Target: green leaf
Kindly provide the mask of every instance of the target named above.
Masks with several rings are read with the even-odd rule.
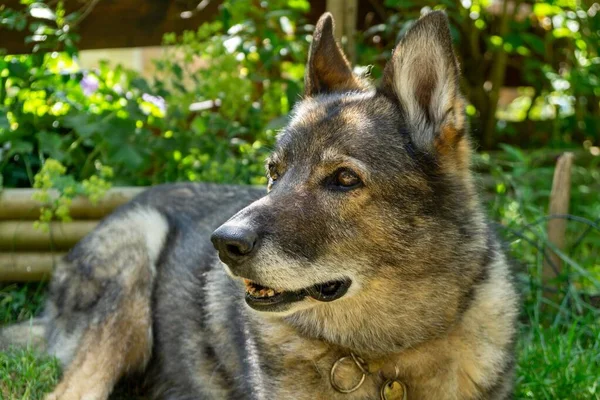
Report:
[[[15,58],[14,58],[8,63],[7,68],[9,72],[9,77],[16,77],[22,79],[26,79],[29,75],[29,69],[26,65]]]
[[[206,119],[201,116],[196,116],[198,117],[195,117],[191,124],[191,128],[194,133],[198,135],[202,135],[206,132],[207,126]]]
[[[513,159],[517,161],[524,162],[526,162],[526,158],[521,150],[515,147],[511,146],[507,144],[500,144],[499,146]]]
[[[3,109],[1,113],[0,111],[0,130],[7,129],[11,128],[10,127],[10,123],[7,116],[5,111]]]
[[[20,154],[24,154],[31,153],[33,150],[33,145],[32,143],[21,140],[15,140],[11,142],[11,146],[9,151],[9,155]]]
[[[562,28],[557,28],[552,31],[552,33],[555,38],[573,37],[575,36],[575,32],[571,31],[570,29],[565,27],[560,27]]]
[[[529,33],[522,33],[521,36],[524,41],[529,47],[533,51],[538,54],[545,54],[546,49],[545,46],[543,39],[542,40],[539,36]]]
[[[538,3],[534,4],[533,9],[534,14],[538,17],[542,17],[549,16],[556,14],[558,8],[558,12],[560,12],[561,11],[559,7],[552,6],[551,4],[547,3]]]
[[[117,148],[124,145],[128,145],[130,139],[134,138],[136,130],[135,121],[129,119],[125,119],[114,117],[110,117],[101,127],[100,133],[103,140],[107,142],[112,148]]]
[[[288,80],[287,82],[286,91],[286,95],[289,107],[291,109],[294,105],[301,97],[300,97],[302,93],[302,89],[298,83],[296,81],[292,80]]]
[[[140,154],[136,148],[130,145],[124,145],[111,157],[114,162],[124,165],[127,168],[136,170],[144,164],[144,158]]]
[[[64,122],[64,126],[72,129],[76,132],[78,136],[88,139],[89,138],[96,133],[101,131],[101,121],[93,122],[89,120],[91,116],[83,113],[79,114],[73,114],[65,117]]]
[[[288,2],[288,6],[292,9],[298,10],[304,12],[308,12],[310,9],[310,5],[309,1],[305,0],[289,0]]]
[[[36,135],[38,142],[39,150],[50,157],[62,162],[64,161],[65,157],[65,153],[62,148],[63,142],[58,134],[45,131],[41,131]]]
[[[152,91],[149,86],[147,80],[141,77],[137,77],[133,79],[132,79],[131,83],[132,87],[138,88],[141,91],[145,93],[151,93]]]
[[[174,64],[171,67],[172,71],[179,80],[182,80],[183,78],[183,70],[180,65]]]
[[[29,13],[33,18],[44,19],[54,21],[56,20],[56,15],[46,4],[42,3],[34,3],[29,6]]]

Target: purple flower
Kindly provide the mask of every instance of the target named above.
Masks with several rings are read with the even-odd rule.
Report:
[[[164,98],[160,96],[156,96],[145,93],[141,96],[143,100],[156,106],[162,113],[166,113],[166,102]]]
[[[99,86],[99,82],[97,78],[94,76],[90,75],[86,75],[80,80],[80,85],[85,96],[89,96],[88,97],[98,90]]]

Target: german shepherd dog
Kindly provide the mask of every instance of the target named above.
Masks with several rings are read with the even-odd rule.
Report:
[[[45,350],[58,357],[64,367],[63,379],[47,399],[106,399],[121,376],[141,371],[155,399],[333,399],[510,399],[515,365],[514,354],[518,300],[507,261],[483,214],[470,168],[470,148],[464,112],[465,103],[459,92],[459,67],[453,51],[447,18],[443,12],[430,12],[413,25],[395,49],[378,88],[355,75],[334,37],[332,15],[324,14],[316,25],[306,70],[304,99],[298,103],[267,164],[269,182],[267,194],[257,188],[203,184],[177,184],[153,187],[111,215],[71,250],[54,272],[45,314],[32,322],[6,328],[1,335],[7,341],[28,335],[44,338]]]

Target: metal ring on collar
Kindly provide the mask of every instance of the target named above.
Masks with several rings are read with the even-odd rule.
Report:
[[[366,378],[367,372],[363,366],[364,362],[361,358],[351,353],[351,356],[346,356],[342,357],[335,362],[332,367],[330,373],[330,382],[333,388],[337,391],[341,393],[351,393],[357,390],[361,387],[364,382]],[[338,385],[335,380],[335,372],[338,367],[342,362],[350,357],[359,369],[362,375],[359,382],[354,386],[350,388],[345,389]]]
[[[394,365],[395,374],[393,378],[385,376],[383,371],[381,370],[379,370],[378,375],[382,380],[398,380],[399,374],[399,369],[397,365]]]

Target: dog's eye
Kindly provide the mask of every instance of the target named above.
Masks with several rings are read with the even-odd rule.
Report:
[[[362,181],[356,173],[351,170],[347,168],[342,168],[334,173],[329,181],[329,185],[336,189],[347,190],[353,189],[358,187],[362,185]]]
[[[267,167],[268,181],[269,179],[268,186],[269,190],[273,185],[278,178],[279,180],[279,174],[277,171],[276,165],[273,163],[269,163]]]
[[[270,164],[268,167],[268,173],[269,177],[272,181],[276,181],[279,177],[279,175],[274,164]]]

